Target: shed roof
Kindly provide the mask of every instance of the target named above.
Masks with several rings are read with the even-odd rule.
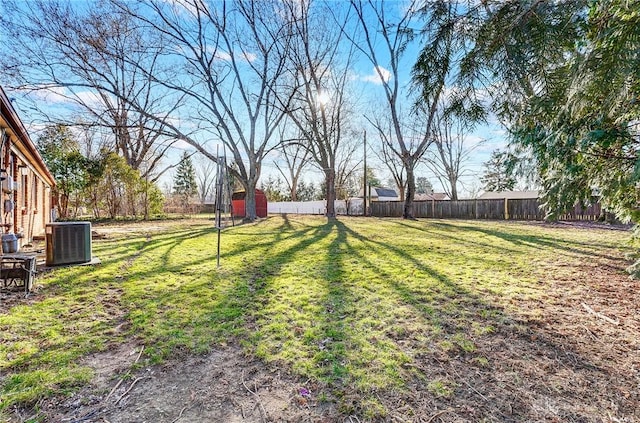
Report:
[[[239,191],[236,191],[232,193],[232,200],[244,200],[246,196],[246,192],[243,190]],[[266,197],[265,193],[263,191],[259,189],[255,189],[255,194],[256,198],[259,197]]]

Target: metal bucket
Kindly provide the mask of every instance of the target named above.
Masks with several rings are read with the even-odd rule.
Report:
[[[18,239],[15,234],[11,233],[12,234],[5,234],[1,236],[2,244],[2,253],[14,253],[18,251]]]

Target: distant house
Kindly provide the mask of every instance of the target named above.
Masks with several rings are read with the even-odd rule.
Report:
[[[415,194],[414,199],[414,201],[429,201],[436,200],[434,201],[448,200],[450,199],[448,195],[446,193],[434,192],[435,193],[425,194],[423,193],[419,194]]]
[[[394,189],[378,187],[370,187],[367,193],[367,197],[371,202],[378,201],[398,201],[399,199],[398,195]],[[359,196],[361,198],[363,197],[361,189]]]
[[[538,191],[501,191],[499,192],[485,192],[477,198],[480,199],[505,199],[509,200],[514,199],[536,199],[540,196]]]
[[[2,233],[10,233],[21,234],[26,242],[30,242],[33,236],[44,235],[46,224],[50,223],[52,218],[52,211],[55,205],[52,194],[55,183],[54,177],[48,169],[12,105],[4,90],[0,86],[0,173],[2,196],[0,203],[0,228]]]

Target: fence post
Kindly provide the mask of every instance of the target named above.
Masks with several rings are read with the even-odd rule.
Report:
[[[504,200],[504,216],[505,220],[507,220],[509,219],[508,206],[508,200],[506,197]]]

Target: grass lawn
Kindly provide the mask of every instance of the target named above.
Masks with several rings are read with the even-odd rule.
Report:
[[[107,239],[94,241],[94,254],[102,259],[102,265],[60,268],[38,277],[36,295],[20,304],[0,310],[0,420],[15,406],[32,406],[43,398],[75,391],[92,378],[92,370],[80,363],[85,356],[132,340],[145,347],[142,363],[147,365],[186,355],[203,353],[232,344],[239,345],[249,354],[313,384],[315,401],[335,405],[338,414],[368,420],[416,419],[423,407],[465,414],[472,421],[526,421],[551,419],[553,412],[560,421],[603,421],[609,417],[640,419],[637,387],[640,381],[637,299],[610,290],[637,286],[624,275],[624,250],[629,248],[629,232],[555,225],[500,222],[343,218],[331,221],[317,217],[272,217],[257,223],[224,230],[220,269],[215,262],[216,234],[209,220],[178,222],[157,230],[143,229],[111,234]],[[587,311],[586,306],[617,321],[615,325]]]

